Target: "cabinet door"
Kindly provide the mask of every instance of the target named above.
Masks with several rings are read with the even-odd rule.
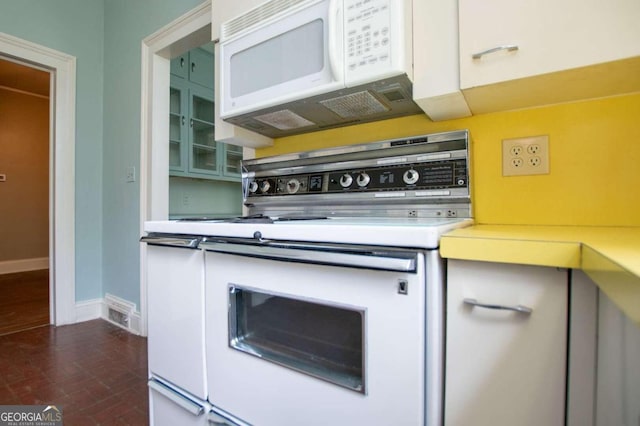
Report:
[[[172,77],[170,91],[170,109],[169,120],[170,124],[169,157],[169,168],[170,172],[185,172],[187,167],[188,124],[188,91],[184,82],[178,79]]]
[[[640,419],[640,328],[628,317],[608,298],[604,292],[599,292],[598,347],[597,392],[596,425],[600,426],[613,425],[635,425]]]
[[[213,54],[202,49],[198,48],[190,51],[189,56],[189,78],[191,82],[201,85],[210,89],[213,89],[214,85],[214,59]]]
[[[201,250],[161,246],[149,245],[147,249],[148,353],[148,363],[150,373],[174,384],[200,399],[205,400],[208,394],[206,378],[206,367],[204,333],[204,294],[205,288],[204,277],[204,255]]]
[[[181,78],[187,79],[188,77],[189,53],[184,54],[171,60],[170,65],[170,73]]]
[[[462,89],[601,63],[637,56],[640,52],[640,26],[637,22],[640,15],[640,2],[636,0],[613,0],[604,2],[600,0],[539,0],[535,1],[521,0],[459,0],[459,13],[461,85]],[[517,46],[519,50],[509,51],[505,50],[488,53],[474,60],[472,55],[501,46]]]
[[[568,271],[544,267],[450,260],[448,264],[445,411],[445,424],[450,426],[541,425],[565,425],[565,404]],[[465,299],[473,299],[480,303],[511,307],[524,306],[533,309],[529,314],[516,311],[484,308],[465,303]]]
[[[241,146],[234,145],[230,144],[221,144],[224,145],[224,159],[222,167],[223,167],[223,174],[228,177],[240,177],[242,172],[241,166],[241,162],[243,157],[243,150]]]
[[[218,157],[219,153],[214,133],[214,112],[213,91],[205,88],[192,85],[190,91],[190,114],[191,116],[189,125],[190,145],[190,153],[189,172],[194,173],[199,173],[211,175],[219,175],[219,170]]]

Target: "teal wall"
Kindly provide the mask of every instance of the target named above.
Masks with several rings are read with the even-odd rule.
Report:
[[[107,292],[140,304],[139,267],[139,182],[125,183],[125,171],[130,165],[139,168],[140,154],[141,42],[146,37],[198,5],[201,0],[0,0],[0,31],[75,56],[77,60],[76,113],[76,301],[88,300],[101,297]]]
[[[139,166],[140,158],[141,41],[145,38],[198,5],[202,0],[105,0],[104,71],[105,76],[104,115],[103,186],[103,290],[138,304],[140,299],[139,258],[140,217],[139,202],[140,188],[138,183],[125,183],[126,167]]]
[[[102,158],[104,121],[103,114],[104,51],[103,46],[104,22],[104,0],[59,0],[53,1],[31,0],[0,0],[0,31],[74,56],[77,60],[76,103],[76,180],[75,184],[76,198],[76,300],[85,300],[102,297],[103,256],[102,241],[103,229],[102,220],[103,216],[102,177],[103,163]]]
[[[217,181],[179,177],[170,177],[169,192],[169,218],[191,217],[195,216],[202,217],[225,217],[238,216],[242,214],[242,187],[240,182]],[[188,203],[183,202],[188,197]]]

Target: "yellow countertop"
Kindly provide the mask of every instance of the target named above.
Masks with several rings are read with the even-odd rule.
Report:
[[[446,258],[559,267],[584,270],[606,295],[629,317],[640,327],[640,227],[597,227],[575,226],[476,225],[471,227],[454,230],[442,237],[440,244],[441,255]]]

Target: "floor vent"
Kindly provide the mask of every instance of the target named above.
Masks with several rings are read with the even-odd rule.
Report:
[[[107,319],[111,322],[128,330],[130,329],[131,316],[135,309],[135,304],[125,300],[109,294],[105,295],[105,303],[107,311]]]

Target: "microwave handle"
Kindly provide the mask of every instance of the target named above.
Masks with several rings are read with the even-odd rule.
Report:
[[[343,56],[343,34],[342,11],[342,0],[329,0],[328,27],[328,49],[329,63],[334,80],[340,82],[344,81],[342,60]]]

